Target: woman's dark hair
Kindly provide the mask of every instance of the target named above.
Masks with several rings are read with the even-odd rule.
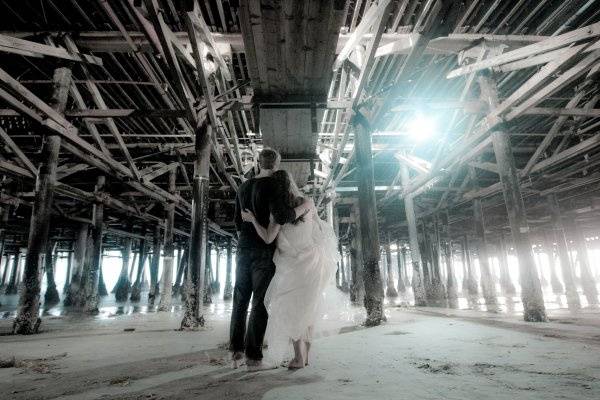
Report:
[[[283,205],[289,208],[295,208],[304,202],[304,198],[295,193],[297,189],[290,174],[284,170],[278,170],[272,174],[275,184],[276,195],[278,199],[283,202]],[[301,221],[304,221],[303,216],[301,216],[291,223],[296,224]]]

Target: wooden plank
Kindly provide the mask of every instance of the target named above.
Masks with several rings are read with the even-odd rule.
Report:
[[[503,54],[498,56],[455,69],[448,74],[446,78],[452,78],[469,73],[514,61],[542,53],[560,48],[579,41],[591,39],[600,35],[600,23],[596,23],[591,25],[574,30],[561,35],[549,38],[541,42],[529,45]]]
[[[590,54],[574,66],[563,73],[557,78],[549,84],[545,85],[533,95],[528,97],[525,101],[511,110],[506,116],[506,120],[511,120],[517,117],[546,98],[562,88],[572,82],[580,76],[596,62],[600,57],[600,49]]]
[[[391,0],[384,0],[377,4],[373,3],[369,9],[364,14],[362,20],[343,47],[336,58],[333,65],[333,71],[338,70],[354,49],[354,48],[363,38],[363,37],[374,24],[381,20],[385,10],[387,10]]]
[[[147,182],[151,181],[156,178],[166,173],[176,169],[179,165],[179,163],[175,162],[170,164],[165,165],[146,174],[142,177],[143,180]]]
[[[62,48],[50,46],[9,36],[0,33],[0,51],[8,52],[12,52],[17,54],[42,57],[47,56],[101,66],[103,65],[102,59],[99,57],[83,54],[76,52],[70,52]]]
[[[12,139],[4,129],[0,126],[0,137],[4,142],[11,150],[17,157],[33,175],[37,175],[37,169],[25,154],[21,150]]]
[[[227,138],[219,127],[221,124],[215,110],[207,75],[202,63],[200,45],[196,39],[196,35],[193,20],[193,12],[186,13],[186,24],[191,42],[193,55],[196,62],[198,74],[198,79],[204,95],[209,119],[212,125],[221,137],[224,145],[233,160],[236,160]],[[237,190],[237,184],[231,177],[226,170],[224,163],[220,155],[215,151],[214,146],[211,146],[211,152],[217,156],[218,160],[218,165],[224,175],[234,189]],[[237,172],[241,175],[240,168],[234,161],[234,165]]]

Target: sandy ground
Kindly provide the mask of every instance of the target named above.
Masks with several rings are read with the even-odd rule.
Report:
[[[175,330],[181,319],[180,312],[121,315],[109,315],[102,318],[82,318],[73,316],[47,317],[44,322],[45,332],[35,336],[0,336],[0,360],[10,360],[0,371],[1,399],[236,399],[458,399],[600,399],[600,313],[596,309],[573,314],[559,310],[552,314],[552,322],[545,324],[525,324],[515,316],[486,314],[481,312],[426,308],[416,310],[397,307],[387,308],[388,322],[383,326],[366,329],[358,324],[363,317],[361,309],[355,309],[343,318],[330,321],[320,329],[309,368],[293,372],[283,369],[254,373],[230,369],[225,348],[228,326],[227,306],[218,304],[207,310],[208,327],[198,332],[180,332]],[[0,322],[0,332],[9,331],[10,319]]]

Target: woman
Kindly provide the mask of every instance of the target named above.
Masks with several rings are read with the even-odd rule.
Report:
[[[277,366],[284,360],[291,339],[294,350],[294,358],[288,363],[288,368],[293,369],[301,368],[308,364],[308,356],[314,324],[320,317],[320,307],[322,303],[324,290],[330,282],[337,267],[337,240],[332,228],[319,218],[313,202],[309,200],[309,210],[294,222],[281,226],[272,219],[267,229],[259,224],[252,213],[246,210],[242,211],[242,217],[245,221],[252,222],[258,234],[267,244],[277,239],[277,246],[273,260],[276,266],[276,271],[265,296],[265,305],[269,313],[265,337],[268,345],[267,358]],[[289,207],[293,208],[305,201],[290,175],[285,171],[276,171],[272,176],[280,187],[280,193],[288,194],[282,200]]]

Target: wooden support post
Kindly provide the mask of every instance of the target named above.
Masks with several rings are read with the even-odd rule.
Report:
[[[354,303],[361,303],[364,297],[364,285],[362,269],[362,253],[360,243],[360,229],[357,225],[352,228],[350,255],[350,262],[352,282],[350,289],[350,300]]]
[[[442,243],[442,251],[443,251],[446,268],[446,290],[448,302],[451,308],[458,308],[458,294],[457,283],[454,271],[453,258],[452,243],[450,237],[450,228],[448,224],[448,216],[446,213],[443,217],[442,223],[443,225],[444,237]]]
[[[559,205],[556,194],[552,193],[547,198],[549,208],[554,232],[554,239],[557,244],[557,250],[560,262],[563,281],[565,287],[565,291],[569,308],[575,309],[579,309],[581,306],[579,295],[576,288],[574,271],[570,256],[565,234],[564,227]]]
[[[73,267],[72,263],[73,259],[73,245],[71,242],[69,251],[67,253],[67,270],[65,276],[65,284],[64,284],[62,293],[66,295],[68,291],[68,289],[71,283],[73,271]]]
[[[8,276],[8,272],[10,268],[10,258],[8,254],[4,258],[6,246],[6,229],[5,229],[8,219],[10,207],[2,205],[0,208],[0,268],[2,264],[4,259],[6,260],[4,263],[4,268],[0,282],[0,294],[5,287],[7,283]]]
[[[8,272],[10,269],[10,257],[7,253],[5,256],[3,249],[0,261],[4,266],[2,277],[0,283],[0,294],[7,284],[7,281],[9,277]]]
[[[88,244],[86,248],[86,260],[82,277],[81,293],[81,297],[77,306],[86,312],[94,313],[98,311],[100,273],[102,266],[102,244],[104,229],[104,204],[98,201],[93,205],[93,223],[91,227],[91,233],[88,237]],[[105,184],[105,177],[101,174],[97,179],[96,187],[94,192],[99,199],[102,195]]]
[[[422,270],[422,262],[417,233],[416,217],[414,209],[414,203],[413,196],[410,194],[404,197],[405,212],[407,221],[410,245],[411,258],[413,270],[412,279],[412,284],[416,306],[426,306],[427,304],[423,279]],[[403,187],[407,187],[410,182],[409,170],[407,165],[403,163],[400,164],[401,172],[401,182]]]
[[[27,255],[26,256],[23,289],[20,295],[18,313],[13,325],[13,333],[20,334],[30,334],[37,333],[41,320],[38,315],[39,310],[41,283],[41,270],[47,245],[54,194],[54,187],[56,183],[56,173],[61,142],[60,136],[54,131],[48,131],[42,149],[41,162],[39,166],[35,191],[35,196],[30,223]],[[66,68],[57,68],[54,73],[54,88],[51,103],[52,109],[61,115],[65,111],[71,79],[71,71]]]
[[[380,324],[383,318],[383,294],[382,281],[379,266],[379,243],[377,209],[374,184],[371,135],[371,129],[365,117],[360,114],[356,114],[352,121],[355,127],[355,137],[356,155],[358,167],[358,205],[360,218],[361,244],[364,272],[365,297],[364,302],[367,313],[366,326],[376,326]]]
[[[138,264],[136,274],[136,278],[131,290],[130,301],[135,302],[139,302],[141,299],[141,291],[144,267],[146,262],[147,255],[146,250],[146,241],[142,238],[139,243],[138,260]],[[145,234],[145,228],[144,228],[142,234]]]
[[[175,213],[175,203],[168,203],[165,208],[166,216],[166,220],[164,240],[164,255],[162,281],[162,292],[160,301],[158,311],[169,311],[171,307],[172,299],[174,252],[173,234]],[[176,194],[176,170],[171,170],[169,174],[169,193]]]
[[[82,282],[82,274],[83,274],[86,252],[86,243],[88,234],[89,226],[86,222],[81,224],[74,242],[73,249],[73,256],[74,266],[72,276],[63,304],[66,306],[70,306],[75,305],[77,297],[79,295]]]
[[[504,131],[499,130],[492,133],[492,142],[505,203],[514,244],[518,255],[520,276],[521,294],[524,312],[524,320],[530,322],[542,322],[547,320],[542,292],[529,237],[529,227],[519,181],[519,176],[512,151],[508,134]],[[497,93],[495,84],[489,77],[481,76],[479,82],[482,92],[487,94],[486,99],[491,110],[497,106]]]
[[[216,259],[214,270],[214,288],[213,293],[217,293],[217,295],[220,291],[220,267],[221,249],[219,245],[218,244],[214,247],[216,247],[216,256],[215,261]]]
[[[188,292],[186,293],[185,314],[181,324],[181,329],[192,329],[204,325],[204,319],[200,312],[200,303],[204,296],[204,280],[206,257],[208,219],[207,214],[209,203],[209,171],[211,148],[210,140],[212,128],[204,122],[197,130],[195,139],[196,159],[194,168],[192,214],[192,225],[187,278]]]
[[[102,252],[100,259],[99,273],[98,282],[98,296],[103,297],[107,296],[108,292],[105,283],[103,273],[103,267],[104,255]]]
[[[154,306],[155,301],[159,294],[158,277],[158,272],[161,253],[161,234],[160,225],[156,224],[153,237],[153,252],[150,265],[150,289],[148,295],[148,302],[150,306]]]
[[[386,290],[386,296],[390,298],[397,297],[398,293],[395,287],[394,283],[392,267],[392,262],[391,245],[389,235],[389,233],[384,246],[385,250],[386,264],[387,269]]]
[[[129,271],[129,281],[131,286],[133,286],[134,281],[133,279],[133,275],[136,268],[135,266],[136,266],[138,254],[137,252],[133,251],[133,245],[132,248],[133,258],[131,262],[131,267]]]
[[[500,275],[500,283],[503,293],[507,297],[513,297],[516,293],[516,289],[510,275],[508,264],[506,240],[505,236],[501,233],[499,240],[498,256]]]
[[[581,275],[581,281],[583,292],[589,305],[598,305],[598,293],[595,280],[591,270],[588,251],[586,244],[585,236],[581,228],[574,223],[571,228],[577,252],[577,258],[579,262],[579,266]]]
[[[477,282],[475,278],[474,269],[472,263],[471,253],[469,243],[468,236],[464,235],[462,240],[463,260],[464,275],[463,280],[463,285],[462,290],[471,303],[476,303],[479,295],[478,290],[478,286]]]
[[[18,290],[19,280],[18,275],[19,277],[19,266],[21,253],[17,250],[13,256],[10,278],[8,284],[5,289],[5,295],[11,295],[16,294]]]
[[[128,276],[130,259],[132,246],[132,239],[126,236],[123,240],[121,250],[122,266],[119,277],[114,289],[115,296],[116,302],[123,302],[127,300],[128,295],[130,291],[131,283]]]
[[[428,236],[430,237],[429,244],[429,251],[431,258],[431,289],[432,301],[438,306],[446,306],[446,296],[445,289],[442,278],[440,260],[441,251],[440,234],[440,226],[438,217],[434,215],[433,222],[433,228]]]
[[[204,291],[203,304],[206,305],[212,304],[212,297],[214,285],[213,277],[212,264],[212,243],[208,242],[206,251],[205,280]]]
[[[400,240],[396,240],[396,254],[398,274],[398,291],[400,295],[404,295],[406,292],[406,281],[405,277],[406,271],[405,248],[401,246]]]
[[[485,230],[483,210],[480,197],[473,200],[473,218],[475,234],[477,239],[477,248],[480,270],[480,282],[487,309],[487,311],[495,312],[498,310],[495,286],[493,280],[489,259],[485,234]]]
[[[175,282],[173,288],[173,296],[184,293],[184,291],[182,290],[184,282],[183,283],[184,271],[185,271],[189,256],[189,246],[186,245],[184,249],[180,248],[178,252],[178,267]]]
[[[345,251],[343,245],[339,241],[338,248],[340,255],[339,267],[341,274],[341,290],[344,292],[348,292],[349,290],[348,274],[347,273],[348,265],[345,259]]]
[[[227,254],[226,275],[223,300],[229,300],[232,298],[233,292],[232,278],[233,258],[232,254],[233,250],[232,238],[229,238],[227,244]]]
[[[57,246],[56,242],[52,243],[48,242],[44,261],[45,265],[46,278],[47,285],[46,292],[44,295],[44,305],[46,309],[48,306],[57,305],[60,301],[60,297],[56,285],[54,275],[55,277],[55,269],[58,258],[58,255],[56,250]]]
[[[554,236],[551,232],[545,232],[544,237],[544,249],[546,254],[548,258],[551,276],[551,285],[553,293],[557,295],[562,295],[564,292],[564,288],[558,276],[556,269],[555,255]]]

